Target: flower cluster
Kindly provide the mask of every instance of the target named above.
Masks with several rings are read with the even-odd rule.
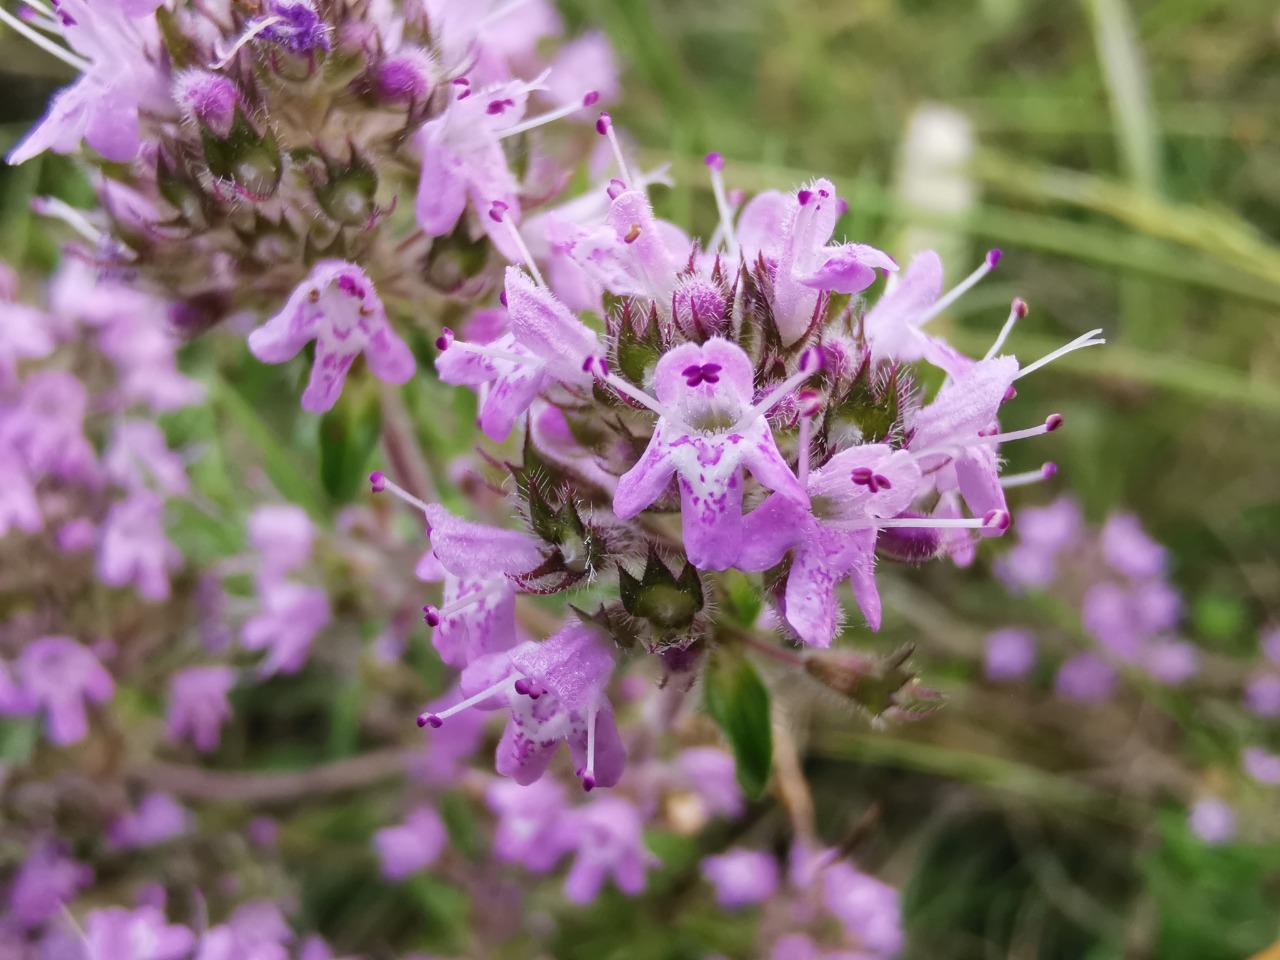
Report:
[[[1066,353],[1101,342],[1093,330],[1028,364],[1002,350],[1028,306],[1017,299],[983,357],[965,357],[929,325],[999,264],[999,250],[948,291],[939,255],[922,251],[903,266],[879,248],[838,237],[844,203],[827,178],[749,198],[726,188],[724,157],[706,157],[719,222],[704,242],[657,216],[649,191],[665,174],[636,170],[602,104],[618,93],[610,48],[592,33],[563,44],[549,2],[27,0],[25,15],[0,17],[80,73],[9,159],[79,152],[97,169],[95,211],[44,198],[36,207],[81,235],[40,308],[17,303],[17,278],[0,276],[0,534],[3,550],[0,713],[46,735],[21,737],[0,777],[21,854],[10,855],[0,953],[118,960],[327,959],[327,943],[292,930],[296,891],[281,873],[311,821],[275,823],[252,808],[399,782],[364,833],[388,883],[444,878],[495,922],[494,940],[542,934],[519,923],[510,881],[554,876],[570,904],[594,902],[607,887],[639,897],[665,862],[651,836],[688,836],[760,799],[772,777],[769,667],[858,706],[876,722],[925,716],[941,699],[907,668],[910,648],[883,659],[842,649],[845,583],[870,630],[881,627],[880,564],[971,563],[982,539],[1002,536],[1013,521],[1004,490],[1053,473],[1003,474],[1003,445],[1053,432],[1063,419],[1015,413],[1016,383]],[[708,841],[684,868],[725,911],[756,909],[772,957],[896,956],[903,944],[897,893],[834,850],[817,850],[805,817],[794,812],[787,871],[765,843]],[[205,385],[178,369],[176,343],[213,330],[202,362],[240,346],[224,329],[246,334],[248,354],[266,364],[307,363],[302,410],[320,414],[321,471],[363,471],[378,440],[388,464],[371,485],[408,503],[422,522],[408,525],[383,497],[352,505],[334,483],[310,503],[278,503],[310,480],[281,467],[276,437],[219,371]],[[1123,580],[1087,603],[1090,628],[1119,655],[1166,679],[1180,670],[1164,632],[1161,557],[1121,522],[1102,545]],[[431,380],[473,392],[482,442],[443,485],[403,401]],[[168,439],[219,434],[227,410],[263,456],[260,468]],[[335,461],[329,440],[369,406],[377,414],[365,449]],[[315,689],[322,690],[329,751],[319,772],[284,769],[317,748]],[[408,641],[420,606],[440,663],[424,664]],[[599,146],[582,195],[564,195],[590,143]],[[732,753],[716,748],[697,704],[717,723]],[[487,854],[467,831],[479,823],[494,831]],[[263,774],[228,770],[247,755]],[[474,768],[489,753],[497,776]]]

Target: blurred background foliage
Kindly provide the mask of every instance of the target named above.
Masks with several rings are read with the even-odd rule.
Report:
[[[731,188],[787,188],[817,174],[832,177],[850,205],[842,230],[901,255],[907,229],[929,226],[956,247],[956,280],[991,246],[1005,249],[1001,270],[952,312],[952,337],[969,352],[985,350],[1015,293],[1033,308],[1010,342],[1017,354],[1031,358],[1096,325],[1106,328],[1109,346],[1073,355],[1019,388],[1022,411],[1062,411],[1069,426],[1051,444],[1062,471],[1051,486],[1078,496],[1092,520],[1128,508],[1173,552],[1172,577],[1186,598],[1189,637],[1224,658],[1255,659],[1258,628],[1280,613],[1280,253],[1280,23],[1274,0],[579,0],[561,3],[572,29],[604,28],[625,62],[626,101],[612,112],[651,164],[670,161],[677,186],[658,197],[670,217],[711,230],[715,214],[700,157],[710,149],[724,153]],[[998,689],[982,683],[977,665],[985,632],[1012,621],[1070,634],[1058,612],[1006,595],[983,562],[967,572],[936,564],[885,582],[886,628],[879,637],[851,628],[847,641],[886,651],[913,640],[926,679],[946,687],[953,701],[932,721],[883,733],[849,717],[778,698],[811,785],[820,833],[904,888],[912,958],[1210,959],[1250,957],[1280,939],[1280,803],[1260,794],[1237,843],[1209,849],[1186,830],[1185,803],[1235,775],[1241,723],[1188,692],[1128,695],[1087,710],[1055,700],[1044,682]],[[167,428],[206,447],[193,471],[214,512],[192,510],[179,531],[185,553],[216,557],[239,548],[242,462],[253,461],[280,491],[325,518],[351,493],[328,479],[314,423],[298,415],[285,370],[248,363],[236,343],[198,346],[187,359],[214,387],[209,409],[181,413]],[[458,948],[463,904],[429,879],[394,889],[378,881],[366,839],[384,812],[357,801],[297,810],[285,822],[285,851],[315,866],[301,905],[337,942],[359,942],[373,928],[389,943],[406,927],[441,951]],[[751,957],[750,930],[716,915],[688,879],[700,843],[716,849],[726,838],[653,837],[665,867],[641,900],[606,897],[586,912],[563,914],[557,955],[567,958],[697,958],[712,952]],[[219,756],[264,770],[358,753],[361,676],[354,659],[347,688],[302,677],[259,688],[241,707],[271,752],[238,744]],[[969,172],[977,201],[957,217],[908,208],[897,190],[905,129],[926,102],[950,105],[971,120],[976,146]],[[52,263],[57,246],[33,228],[27,198],[46,191],[89,202],[70,162],[50,157],[0,172],[0,255],[32,265]],[[65,77],[55,62],[8,34],[0,42],[0,140],[8,147]],[[472,412],[466,395],[428,382],[412,385],[407,407],[439,467],[467,446]],[[757,838],[786,835],[782,807],[766,800],[739,829]],[[439,682],[420,635],[411,647],[426,692]],[[1011,449],[1012,471],[1036,467],[1048,443]],[[476,831],[461,805],[449,817],[455,839]],[[1043,503],[1059,491],[1030,487],[1014,504]],[[350,470],[365,469],[372,450],[357,442]]]

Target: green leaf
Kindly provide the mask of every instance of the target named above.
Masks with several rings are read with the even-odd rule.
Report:
[[[350,502],[362,488],[370,458],[378,442],[381,429],[381,409],[376,391],[355,389],[358,384],[351,384],[331,410],[324,414],[319,423],[320,473],[324,489],[336,503]]]
[[[705,700],[707,709],[728,740],[735,756],[737,779],[745,794],[752,799],[760,797],[766,788],[772,765],[772,735],[769,694],[753,666],[744,657],[720,651],[711,661],[705,675]]]

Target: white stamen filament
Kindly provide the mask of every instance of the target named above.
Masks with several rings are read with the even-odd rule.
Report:
[[[739,419],[734,425],[733,430],[738,431],[744,429],[758,418],[766,414],[799,385],[811,377],[818,369],[807,372],[799,371],[789,377],[771,391],[759,402],[750,407]]]
[[[467,342],[456,341],[450,345],[449,350],[462,350],[488,358],[527,366],[540,365],[542,361],[532,357],[498,349],[489,346]]]
[[[71,206],[59,198],[47,196],[35,197],[31,202],[33,211],[39,215],[51,217],[63,221],[85,239],[95,245],[102,245],[105,239],[105,233],[88,219],[83,212]]]
[[[732,217],[732,212],[727,199],[722,170],[715,166],[711,166],[710,171],[713,193],[720,221],[720,231],[722,231],[725,248],[730,257],[737,258],[739,248]]]
[[[559,108],[523,121],[504,131],[500,135],[500,139],[515,136],[565,117],[585,108],[580,99]]]
[[[796,476],[801,488],[807,487],[807,482],[810,470],[812,422],[812,417],[802,415],[800,419],[798,445],[799,445]]]
[[[640,403],[663,419],[687,433],[693,433],[678,414],[666,407],[646,392],[635,387],[623,378],[611,373],[606,373],[600,378],[606,383],[617,391]]]
[[[921,327],[942,313],[994,269],[989,259],[985,259],[982,265],[936,302],[915,325]]]
[[[21,0],[24,4],[32,8],[50,19],[55,19],[55,12],[53,8],[42,0]]]
[[[61,46],[19,18],[0,7],[0,22],[4,22],[17,32],[42,49],[81,72],[87,72],[92,66],[91,61],[83,58]]]
[[[389,479],[384,476],[380,479],[384,489],[400,499],[426,514],[428,504]]]
[[[230,50],[217,61],[208,67],[212,70],[219,70],[226,66],[246,44],[250,42],[261,33],[278,23],[282,22],[284,18],[279,16],[273,16],[265,19],[256,25],[237,40]]]
[[[587,713],[587,741],[586,764],[581,776],[585,785],[589,783],[588,789],[593,788],[595,777],[594,770],[596,739],[596,725],[598,713],[598,706],[593,702]]]
[[[1102,333],[1102,328],[1097,328],[1086,333],[1020,370],[1016,376],[1015,380],[1030,374],[1069,353],[1092,346],[1105,344],[1106,340],[1095,335]]]
[[[437,726],[449,717],[461,712],[503,691],[514,684],[513,678],[506,678],[455,705],[437,713],[429,714],[423,714],[424,717],[433,718],[440,723],[433,723],[432,726]]]
[[[538,286],[545,290],[549,289],[540,272],[524,240],[517,227],[505,211],[501,220],[506,226],[527,268]]]
[[[1004,344],[1018,320],[1025,315],[1025,304],[1015,300],[1008,317],[993,343],[984,356],[982,360],[989,360],[994,357]]]
[[[622,179],[628,186],[632,186],[631,174],[624,158],[620,144],[610,118],[605,133],[611,148]]]
[[[987,522],[984,518],[966,518],[956,519],[924,517],[920,518],[893,518],[879,519],[873,518],[861,521],[837,521],[825,524],[831,528],[849,530],[895,528],[980,529],[997,524]]]
[[[491,582],[487,586],[435,608],[435,613],[442,619],[480,603],[497,594],[509,589],[508,583],[505,578]]]
[[[1047,463],[1040,468],[1035,470],[1003,477],[999,480],[1001,487],[1006,489],[1034,484],[1045,481],[1055,473],[1054,464]]]
[[[981,435],[971,441],[967,445],[996,445],[1001,443],[1039,436],[1053,431],[1056,427],[1047,423],[1034,427],[985,436]]]

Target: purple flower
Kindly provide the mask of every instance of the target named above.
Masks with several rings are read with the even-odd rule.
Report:
[[[1193,645],[1184,641],[1170,640],[1155,640],[1146,644],[1141,654],[1141,664],[1150,675],[1161,683],[1174,686],[1184,683],[1198,672],[1200,661],[1199,650]]]
[[[744,800],[737,780],[733,757],[725,751],[714,747],[689,748],[681,752],[677,762],[680,770],[690,787],[700,800],[707,816],[717,816],[738,817],[744,809]]]
[[[189,492],[189,482],[184,461],[180,456],[170,449],[162,431],[155,423],[141,420],[124,420],[117,424],[102,462],[103,468],[110,479],[127,489],[147,489],[152,482],[159,491],[168,496],[183,496]]]
[[[1280,786],[1280,755],[1270,753],[1258,747],[1250,747],[1243,752],[1243,766],[1248,775],[1260,783],[1273,786]]]
[[[700,345],[685,342],[660,358],[655,371],[656,404],[648,401],[660,414],[648,447],[638,462],[620,478],[614,498],[614,510],[619,519],[631,519],[663,495],[674,478],[680,490],[684,544],[690,563],[701,569],[723,570],[733,565],[744,543],[742,506],[745,468],[764,486],[802,504],[808,497],[776,447],[765,413],[816,369],[804,368],[755,405],[751,360],[740,347],[717,336]]]
[[[314,535],[314,526],[303,509],[293,505],[265,505],[257,507],[249,517],[247,528],[249,545],[260,554],[261,562],[259,578],[261,583],[275,583],[307,562],[311,555]]]
[[[494,854],[500,861],[519,864],[537,875],[552,871],[573,844],[571,833],[566,827],[568,809],[565,788],[553,779],[545,778],[525,787],[511,780],[498,781],[486,787],[485,800],[489,808],[498,818],[494,839]]]
[[[46,314],[30,306],[10,302],[0,293],[0,387],[6,387],[15,379],[18,361],[45,357],[54,349],[54,341]]]
[[[93,882],[93,870],[87,866],[63,856],[57,844],[50,841],[35,845],[18,870],[9,891],[9,907],[12,917],[20,924],[29,928],[38,926],[56,914],[62,907],[73,899],[78,890]]]
[[[118,587],[133,584],[143,598],[155,602],[167,599],[170,591],[169,573],[182,565],[182,556],[166,537],[164,526],[164,502],[156,495],[147,491],[135,491],[128,498],[113,505],[103,521],[96,565],[97,576],[106,586]]]
[[[441,379],[447,383],[485,389],[479,423],[486,435],[499,443],[508,436],[516,420],[523,416],[538,395],[554,381],[583,386],[591,384],[591,374],[584,369],[584,362],[600,351],[599,338],[545,288],[531,281],[521,269],[511,267],[506,270],[505,294],[511,331],[484,345],[471,342],[454,342],[449,331],[436,343],[443,348],[434,362]]]
[[[510,709],[510,719],[497,749],[496,771],[526,786],[542,777],[562,740],[568,743],[578,776],[586,789],[614,786],[620,779],[626,756],[605,689],[614,669],[613,657],[594,628],[573,622],[546,641],[522,643],[508,654],[494,653],[477,658],[463,671],[461,686],[468,699],[442,712],[422,714],[418,723],[439,728],[448,717],[472,706],[485,710]]]
[[[568,830],[576,856],[565,882],[565,894],[570,901],[577,904],[588,904],[596,898],[607,879],[611,877],[620,891],[631,896],[638,895],[646,886],[646,868],[656,860],[644,846],[643,826],[639,811],[630,802],[614,797],[602,797],[567,814]]]
[[[1019,510],[1017,526],[1018,543],[997,562],[996,572],[1010,589],[1029,588],[1044,589],[1052,583],[1056,575],[1058,557],[1078,543],[1083,527],[1083,518],[1078,504],[1070,497],[1062,497],[1046,507]]]
[[[898,893],[896,889],[870,876],[860,872],[846,862],[836,862],[822,872],[824,902],[828,910],[844,927],[849,936],[876,957],[889,958],[897,956],[904,944]]]
[[[508,226],[486,215],[495,204],[500,204],[513,224],[520,219],[519,189],[515,176],[511,172],[501,140],[521,128],[530,92],[541,88],[540,81],[528,82],[513,80],[472,91],[469,85],[454,85],[457,95],[444,111],[423,126],[417,138],[423,159],[416,208],[417,223],[428,236],[437,237],[452,233],[470,201],[494,246],[510,261],[517,262],[523,258]]]
[[[1160,576],[1164,571],[1166,563],[1166,550],[1143,531],[1139,520],[1135,515],[1118,513],[1109,516],[1101,531],[1100,539],[1103,553],[1108,563],[1117,571],[1134,580],[1144,580]]]
[[[268,584],[261,592],[262,611],[245,623],[241,636],[242,645],[248,650],[268,650],[267,656],[258,667],[259,676],[269,676],[276,673],[297,673],[307,661],[313,639],[329,622],[331,616],[328,596],[322,588],[286,582]]]
[[[1018,374],[1018,362],[1014,357],[1002,356],[972,364],[948,381],[930,404],[921,409],[914,420],[909,448],[916,456],[922,473],[933,478],[939,491],[957,490],[975,517],[1006,510],[1006,499],[999,480],[999,468],[996,447],[1002,436],[998,434],[997,414]],[[1052,419],[1036,432],[1048,432],[1062,421]]]
[[[1136,619],[1131,596],[1125,588],[1114,582],[1102,581],[1090,587],[1084,598],[1082,613],[1082,624],[1101,644],[1124,661],[1131,662],[1136,660],[1146,633]]]
[[[776,941],[769,960],[825,960],[825,955],[820,952],[817,946],[808,936],[801,934],[787,934]]]
[[[841,609],[835,591],[844,580],[850,580],[857,601],[872,629],[880,628],[881,606],[873,572],[877,525],[905,510],[918,495],[922,475],[912,455],[883,444],[868,444],[840,452],[808,477],[806,488],[810,510],[781,495],[773,495],[747,517],[742,550],[735,565],[748,572],[773,568],[794,547],[783,602],[785,620],[805,644],[828,648],[837,631]]]
[[[716,901],[722,908],[733,910],[763,902],[774,896],[779,884],[779,869],[776,859],[767,853],[736,847],[720,855],[706,858],[701,863],[702,876],[715,888]]]
[[[546,83],[546,95],[559,104],[581,103],[584,89],[594,91],[598,96],[598,103],[606,104],[618,99],[621,90],[618,67],[612,46],[603,34],[591,31],[561,46],[556,52]]]
[[[27,695],[36,706],[46,711],[46,733],[54,743],[64,746],[82,740],[88,731],[85,703],[103,704],[114,695],[114,681],[88,648],[65,636],[51,636],[35,640],[23,649],[17,663],[17,671]]]
[[[36,495],[34,484],[17,456],[0,445],[0,473],[4,478],[4,483],[0,485],[0,537],[4,537],[13,529],[34,534],[43,528],[44,521]]]
[[[177,369],[175,354],[177,343],[168,321],[164,304],[129,289],[100,285],[102,302],[89,309],[103,312],[103,316],[88,316],[87,321],[99,324],[98,347],[116,366],[120,379],[118,389],[122,399],[146,405],[158,412],[174,410],[197,403],[204,398],[205,392],[201,384],[182,375]]]
[[[1109,699],[1114,694],[1117,681],[1116,671],[1097,655],[1083,652],[1072,657],[1061,666],[1055,678],[1055,690],[1061,697],[1078,702],[1093,703]]]
[[[1028,630],[1016,628],[1006,628],[991,633],[986,639],[985,670],[987,678],[996,681],[1011,681],[1023,679],[1034,666],[1036,658],[1036,643],[1034,635]]]
[[[174,740],[188,738],[201,752],[208,752],[218,747],[221,725],[233,715],[227,695],[237,680],[234,668],[222,666],[189,667],[174,674],[171,681],[167,729],[168,736]]]
[[[655,218],[649,199],[643,190],[635,186],[613,197],[607,211],[604,225],[566,230],[548,238],[563,245],[591,283],[619,297],[647,298],[666,309],[676,288],[678,268],[687,258],[692,245],[686,236],[672,225]]]
[[[195,945],[195,935],[187,927],[168,923],[161,909],[145,906],[132,911],[117,907],[91,911],[84,920],[85,940],[89,960],[178,960],[187,956]]]
[[[73,481],[93,481],[97,460],[92,446],[83,433],[83,422],[88,406],[88,393],[83,383],[70,374],[62,371],[42,371],[25,378],[19,403],[0,414],[0,448],[7,448],[19,457],[36,477],[46,474]]]
[[[1280,628],[1272,627],[1265,632],[1262,637],[1260,643],[1263,655],[1274,664],[1280,665]]]
[[[1221,845],[1231,840],[1236,834],[1236,815],[1232,807],[1225,801],[1216,797],[1206,797],[1197,801],[1192,807],[1189,814],[1188,823],[1192,832],[1208,845]]]
[[[749,262],[760,255],[774,260],[773,313],[784,344],[796,343],[812,327],[821,291],[855,295],[875,282],[877,269],[892,273],[899,268],[890,256],[868,245],[849,243],[827,247],[841,213],[841,204],[830,181],[819,178],[789,197],[770,191],[755,198],[744,208],[737,235]]]
[[[446,847],[447,835],[443,821],[433,807],[421,806],[412,811],[402,825],[381,830],[374,835],[374,844],[379,856],[383,875],[391,880],[400,880],[426,869],[434,864]]]
[[[349,368],[362,351],[372,373],[388,383],[403,384],[413,375],[415,366],[411,351],[392,329],[370,279],[358,265],[337,260],[321,260],[313,267],[309,276],[292,294],[282,310],[248,336],[249,349],[259,359],[268,363],[281,363],[292,358],[310,341],[316,341],[316,353],[309,383],[302,397],[303,409],[321,413],[331,408],[339,397]]]
[[[139,148],[138,110],[150,108],[162,113],[168,105],[167,84],[155,56],[147,54],[158,46],[158,30],[150,15],[158,4],[134,2],[122,5],[81,0],[58,0],[60,30],[74,53],[62,57],[84,72],[77,82],[57,93],[43,119],[9,155],[7,161],[15,166],[47,150],[63,154],[74,152],[84,141],[108,160],[122,163],[134,160]]]
[[[482,655],[508,650],[515,644],[515,590],[510,578],[535,570],[544,560],[537,540],[526,534],[486,526],[455,518],[439,505],[430,505],[426,511],[431,533],[432,550],[418,569],[422,579],[443,579],[445,588],[442,606],[426,608],[427,620],[434,626],[433,643],[445,663],[460,669]]]
[[[109,825],[107,835],[109,845],[116,848],[136,848],[156,845],[187,833],[192,825],[192,815],[170,795],[161,793],[151,793],[142,799],[135,811],[117,819]]]
[[[1270,719],[1280,717],[1280,674],[1259,674],[1251,678],[1247,683],[1245,689],[1245,703],[1248,709],[1259,717]]]
[[[900,276],[897,284],[887,291],[863,318],[863,330],[873,359],[904,362],[926,361],[958,378],[974,363],[940,339],[925,333],[923,327],[943,310],[952,298],[940,299],[944,277],[942,261],[934,251],[924,251],[914,257]]]

